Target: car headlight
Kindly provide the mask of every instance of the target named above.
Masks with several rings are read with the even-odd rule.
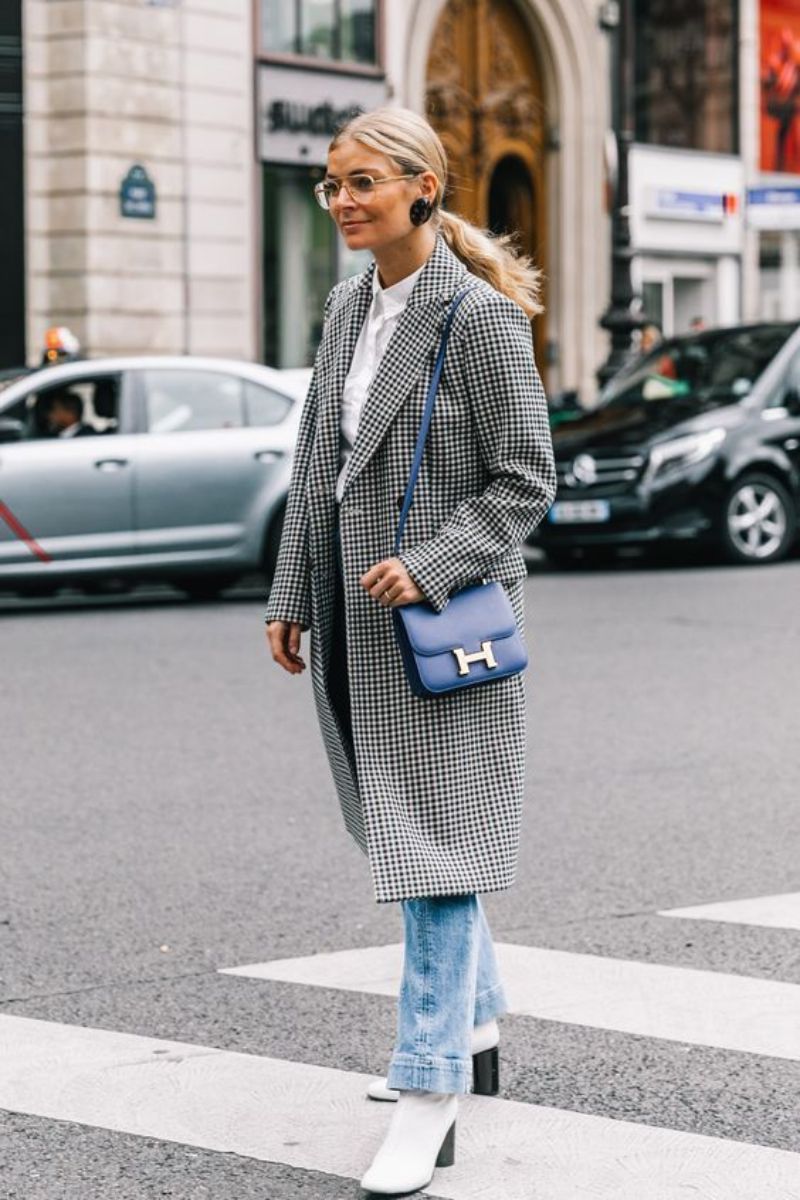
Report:
[[[726,429],[719,427],[697,433],[687,435],[657,444],[651,449],[645,478],[651,479],[682,472],[686,468],[707,458],[722,442],[726,435]]]

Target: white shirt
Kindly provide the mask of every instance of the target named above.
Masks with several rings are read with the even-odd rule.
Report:
[[[359,334],[344,387],[341,405],[340,469],[336,486],[336,501],[342,498],[346,464],[354,444],[364,400],[370,384],[416,280],[426,264],[422,266],[390,287],[382,287],[379,281],[377,264],[373,274],[373,299]]]
[[[77,421],[72,424],[62,429],[57,436],[61,437],[73,437],[77,432],[81,425],[81,421]]]

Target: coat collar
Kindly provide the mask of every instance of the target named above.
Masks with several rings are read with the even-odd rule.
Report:
[[[344,494],[377,449],[406,397],[420,376],[433,349],[437,346],[449,302],[467,269],[447,245],[441,233],[437,233],[433,250],[416,280],[365,397],[354,446],[348,459],[344,482]],[[328,465],[334,484],[338,468],[339,424],[342,392],[360,330],[372,300],[375,260],[359,275],[331,314],[330,336],[336,348],[332,366],[326,381],[325,422],[330,459]]]

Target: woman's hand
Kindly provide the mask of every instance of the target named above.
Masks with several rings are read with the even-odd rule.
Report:
[[[301,626],[300,622],[276,620],[267,623],[266,628],[267,639],[274,660],[287,671],[294,674],[300,673],[305,669],[306,665],[299,653],[300,645]]]
[[[361,577],[360,582],[371,596],[387,607],[399,606],[424,600],[425,596],[398,558],[391,557],[377,563]]]

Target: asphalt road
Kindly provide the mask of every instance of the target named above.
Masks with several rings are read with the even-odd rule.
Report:
[[[310,677],[284,675],[267,654],[259,590],[243,586],[218,603],[189,604],[165,587],[114,599],[1,600],[0,1015],[174,1040],[353,1072],[383,1074],[393,1039],[395,1006],[391,996],[221,975],[221,968],[400,941],[400,909],[375,903],[365,861],[344,830],[314,716]],[[534,564],[527,584],[529,744],[527,803],[516,887],[484,900],[498,942],[800,984],[798,930],[660,916],[664,909],[800,891],[798,716],[800,712],[800,560],[764,569],[663,565],[555,572]],[[799,1061],[513,1013],[502,1019],[503,1098],[800,1153]],[[0,1111],[0,1194],[19,1200],[108,1197],[358,1197],[357,1180],[64,1119]],[[644,1190],[635,1200],[660,1200],[667,1192]]]

